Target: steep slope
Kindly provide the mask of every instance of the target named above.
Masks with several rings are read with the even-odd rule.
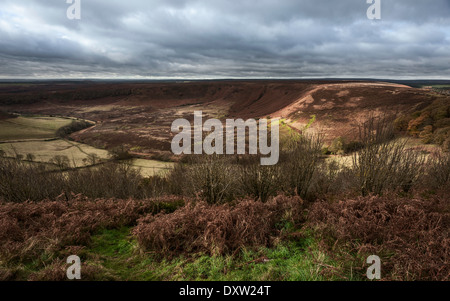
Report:
[[[122,145],[139,153],[158,154],[162,152],[170,153],[171,132],[170,127],[174,120],[181,117],[192,121],[194,111],[202,110],[207,118],[247,118],[280,117],[286,119],[291,126],[301,130],[314,114],[317,120],[310,129],[323,131],[329,141],[340,136],[352,138],[355,134],[354,130],[355,124],[362,121],[371,114],[403,114],[421,109],[436,99],[437,95],[430,90],[413,88],[404,85],[380,82],[337,80],[248,80],[244,81],[230,80],[217,81],[143,82],[138,83],[122,82],[100,82],[54,83],[0,86],[0,110],[23,113],[71,116],[95,121],[98,125],[85,131],[71,135],[75,140],[93,145],[97,147],[108,148]]]

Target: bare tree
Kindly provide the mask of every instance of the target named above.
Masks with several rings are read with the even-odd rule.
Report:
[[[423,171],[425,157],[420,153],[406,148],[407,140],[395,140],[392,118],[386,117],[375,117],[371,116],[365,123],[359,125],[359,137],[364,147],[359,151],[354,153],[352,158],[354,171],[357,179],[358,185],[362,195],[365,196],[371,193],[379,195],[385,190],[389,188],[396,189],[400,188],[407,192],[419,177]]]

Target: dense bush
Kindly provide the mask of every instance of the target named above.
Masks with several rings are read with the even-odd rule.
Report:
[[[7,262],[33,260],[37,258],[50,258],[61,250],[70,246],[84,246],[90,244],[90,236],[93,232],[103,228],[114,228],[134,225],[139,218],[150,213],[155,214],[163,210],[170,212],[183,205],[183,201],[176,197],[168,197],[142,201],[134,200],[98,199],[94,200],[78,195],[72,195],[71,199],[67,201],[64,194],[52,200],[46,200],[39,202],[5,203],[0,203],[0,226],[2,230],[0,234],[0,261]]]
[[[239,197],[251,196],[264,202],[271,196],[275,196],[277,192],[284,192],[291,195],[298,195],[303,198],[310,198],[315,175],[321,171],[319,167],[322,160],[322,135],[303,136],[295,135],[284,147],[280,152],[280,159],[278,164],[271,166],[262,166],[258,155],[229,156],[220,156],[216,155],[206,156],[195,156],[185,157],[168,176],[168,184],[171,194],[198,196],[212,204],[227,202]]]
[[[232,200],[237,193],[237,178],[236,167],[233,163],[233,159],[226,156],[212,155],[210,156],[193,156],[185,159],[186,163],[179,163],[168,176],[168,186],[170,191],[175,194],[183,195],[196,196],[200,197],[211,204],[221,203]]]
[[[252,200],[238,200],[236,205],[225,204],[219,205],[211,205],[204,202],[191,203],[170,214],[149,215],[139,221],[138,225],[133,231],[141,247],[145,250],[155,251],[160,254],[175,254],[193,252],[205,252],[209,254],[220,254],[233,253],[243,247],[269,246],[273,244],[273,239],[280,234],[284,227],[296,224],[302,220],[303,214],[302,200],[297,197],[278,196],[265,203]]]
[[[326,199],[338,197],[344,195],[348,195],[355,185],[355,176],[352,169],[341,164],[334,160],[327,160],[320,163],[314,175],[311,188],[312,199],[317,199],[326,198]]]
[[[48,167],[44,165],[32,164],[15,159],[1,158],[0,156],[0,199],[13,202],[23,202],[29,200],[34,200],[39,201],[49,197],[56,197],[64,190],[65,186],[62,174],[48,172]]]
[[[399,116],[395,121],[395,127],[398,131],[405,132],[412,136],[421,138],[424,143],[436,143],[441,146],[446,150],[450,150],[450,103],[448,97],[439,97],[431,104],[422,110],[411,113],[413,114]]]
[[[425,157],[420,153],[406,148],[407,141],[403,141],[393,140],[394,136],[393,127],[389,120],[384,118],[371,118],[359,127],[359,131],[360,139],[364,146],[360,151],[354,153],[353,158],[353,166],[357,181],[358,188],[363,196],[370,194],[381,194],[387,190],[395,190],[400,188],[408,192],[423,172]]]
[[[313,181],[313,177],[319,166],[321,160],[323,144],[321,135],[315,135],[307,136],[304,135],[293,137],[290,143],[280,156],[281,173],[285,191],[291,194],[298,195],[304,199],[308,198]]]
[[[450,187],[450,153],[446,153],[438,152],[439,153],[432,154],[429,159],[426,169],[425,178],[423,182],[425,186],[424,188],[429,188],[437,190],[446,187]]]
[[[318,135],[295,135],[281,148],[279,164],[272,166],[260,166],[259,156],[195,156],[187,157],[164,176],[144,178],[137,169],[131,167],[129,162],[105,162],[92,155],[85,160],[96,167],[84,168],[72,167],[68,157],[56,156],[52,159],[53,166],[30,162],[24,162],[0,156],[0,195],[4,200],[18,202],[28,200],[38,201],[47,198],[52,198],[64,192],[82,193],[89,197],[143,198],[171,194],[193,197],[197,196],[211,204],[225,203],[248,195],[264,202],[279,192],[283,192],[289,195],[298,195],[303,199],[312,201],[319,197],[335,194],[351,193],[355,190],[363,195],[374,194],[381,194],[386,191],[401,190],[408,192],[415,186],[421,176],[424,184],[424,174],[433,174],[432,178],[439,179],[430,188],[444,185],[437,170],[443,170],[443,162],[438,160],[429,160],[425,163],[425,156],[420,152],[406,147],[407,140],[395,139],[394,128],[386,118],[372,118],[360,127],[360,140],[355,145],[362,148],[353,153],[352,167],[325,160],[322,154],[322,137]],[[118,160],[126,158],[128,153],[124,147],[113,152],[113,158]]]
[[[84,129],[92,126],[93,124],[83,120],[73,120],[71,124],[60,128],[57,131],[57,136],[64,138],[75,132],[77,132]]]
[[[53,162],[58,167],[57,171],[49,165],[31,163],[18,160],[0,157],[0,199],[13,202],[38,201],[48,198],[54,198],[63,192],[70,197],[70,193],[81,194],[94,198],[146,198],[169,193],[167,181],[163,178],[155,177],[144,179],[138,170],[125,163],[109,162],[91,168],[70,168],[70,161],[66,158],[55,157]]]
[[[279,165],[267,166],[261,166],[260,161],[258,157],[254,157],[250,162],[241,165],[239,170],[238,179],[240,187],[240,194],[245,195],[252,196],[256,199],[265,202],[272,196],[276,195],[276,193],[282,191],[282,178],[281,169]]]
[[[308,222],[323,238],[326,248],[335,259],[345,264],[345,269],[351,269],[365,273],[365,259],[370,255],[378,255],[382,260],[382,278],[388,280],[450,280],[450,267],[448,263],[450,259],[450,200],[448,194],[441,197],[435,197],[431,200],[423,199],[400,199],[395,196],[387,197],[367,197],[330,203],[326,202],[318,202],[313,204],[308,215]]]
[[[130,154],[128,149],[122,145],[120,146],[114,147],[108,150],[110,155],[111,159],[119,161],[124,160],[128,160],[133,158],[134,157]]]
[[[450,152],[450,126],[446,126],[448,127],[445,127],[438,129],[434,132],[433,141],[435,143],[442,146],[443,150]]]

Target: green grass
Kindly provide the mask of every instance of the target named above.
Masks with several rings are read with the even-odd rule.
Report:
[[[56,131],[63,126],[69,125],[72,121],[71,119],[51,117],[24,117],[20,116],[20,117],[2,120],[0,120],[0,141],[22,140],[37,139],[47,139],[56,137]]]
[[[221,256],[211,256],[204,254],[187,254],[170,258],[161,253],[143,252],[139,249],[137,242],[131,234],[131,227],[122,227],[118,229],[104,229],[91,236],[91,242],[88,246],[79,248],[75,251],[67,249],[55,253],[45,252],[38,258],[12,266],[2,267],[14,272],[17,280],[26,280],[33,274],[41,274],[56,264],[58,270],[63,271],[67,268],[64,260],[70,255],[80,256],[82,264],[81,273],[82,280],[89,281],[107,281],[111,280],[120,281],[313,281],[364,280],[362,276],[348,275],[340,276],[339,272],[341,265],[331,259],[319,249],[316,239],[310,234],[306,234],[306,238],[299,238],[294,241],[285,241],[272,248],[261,248],[257,250],[248,250],[242,249],[238,254]],[[51,277],[54,270],[46,274]],[[327,269],[328,273],[323,273]]]
[[[92,244],[91,248],[87,250],[87,257],[93,259],[93,262],[88,259],[87,264],[99,264],[107,274],[111,275],[118,280],[142,280],[139,278],[148,278],[149,271],[146,268],[146,260],[139,262],[138,260],[139,256],[137,250],[137,245],[135,241],[129,237],[130,232],[130,228],[124,227],[123,228],[112,230],[104,230],[100,232],[92,237]]]
[[[315,240],[311,236],[298,241],[281,243],[273,248],[262,248],[256,251],[242,250],[239,254],[224,256],[210,256],[203,254],[193,254],[175,257],[171,259],[163,259],[152,253],[141,253],[136,241],[130,234],[130,228],[125,228],[101,231],[92,237],[92,245],[83,251],[83,257],[86,265],[101,267],[101,275],[95,275],[96,279],[108,279],[138,281],[160,280],[165,281],[262,281],[302,281],[325,280],[344,280],[338,276],[326,277],[321,274],[324,266],[336,266],[325,254],[320,251]]]

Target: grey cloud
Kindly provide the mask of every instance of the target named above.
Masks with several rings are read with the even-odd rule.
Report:
[[[203,78],[226,77],[306,77],[310,76],[329,77],[357,76],[368,77],[450,77],[450,0],[423,1],[415,0],[382,0],[382,20],[374,21],[366,19],[367,4],[365,0],[343,0],[339,1],[309,0],[300,1],[250,0],[178,0],[128,1],[81,0],[82,20],[67,20],[66,15],[67,4],[62,0],[39,1],[35,0],[3,0],[0,4],[0,77],[50,77],[54,78],[81,77],[182,77]]]

